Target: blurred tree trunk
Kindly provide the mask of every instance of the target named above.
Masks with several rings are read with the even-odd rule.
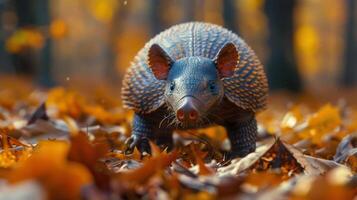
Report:
[[[51,72],[51,52],[52,42],[50,37],[48,37],[45,41],[45,46],[41,49],[39,57],[37,79],[39,84],[50,87],[54,85],[54,81]],[[38,26],[49,26],[51,22],[50,9],[50,0],[35,0],[34,4],[32,6],[36,7],[35,8],[35,25]]]
[[[346,0],[347,15],[345,45],[345,62],[343,74],[343,78],[342,82],[344,86],[352,86],[357,84],[357,62],[356,58],[357,52],[356,23],[356,6],[357,4],[355,0]]]
[[[105,72],[109,82],[114,85],[121,84],[120,82],[119,84],[119,75],[116,67],[116,63],[115,61],[119,59],[120,54],[118,54],[117,50],[118,38],[121,34],[123,30],[124,26],[124,21],[127,20],[127,16],[128,12],[127,6],[124,5],[119,7],[121,8],[116,10],[109,28],[108,44],[108,48],[106,49],[107,53],[106,52],[107,57],[106,70]]]
[[[159,33],[159,32],[163,30],[163,23],[161,17],[161,1],[159,0],[150,0],[149,5],[148,3],[149,9],[149,16],[150,32],[150,36],[152,37]]]
[[[5,13],[13,13],[13,9],[11,8],[14,6],[10,6],[8,2],[4,1],[0,2],[0,13],[3,13],[3,21],[0,27],[0,73],[3,72],[8,73],[12,73],[14,72],[14,68],[13,64],[11,60],[11,57],[7,51],[5,46],[6,40],[7,36],[8,37],[15,25],[15,20],[10,20],[5,18]]]
[[[182,22],[187,22],[194,21],[195,17],[195,5],[196,5],[194,0],[183,0],[182,3],[183,3],[182,5],[184,14],[183,17]]]
[[[237,14],[238,12],[236,8],[235,1],[233,0],[223,0],[223,14],[224,26],[235,33],[239,34],[239,30],[237,24]]]
[[[13,60],[16,72],[22,74],[33,76],[36,76],[37,82],[42,85],[47,86],[53,86],[53,81],[51,73],[51,43],[50,39],[46,39],[44,47],[40,51],[38,56],[33,50],[27,50],[19,54],[13,56]],[[14,3],[15,3],[16,13],[18,17],[18,28],[31,27],[48,26],[50,23],[49,0],[15,0]]]
[[[30,51],[24,51],[17,54],[13,54],[12,56],[12,60],[15,70],[16,73],[32,76],[34,76],[36,72],[34,55],[34,52]],[[32,8],[33,1],[29,0],[16,0],[14,1],[13,1],[17,17],[18,17],[18,26],[19,28],[26,27],[33,25],[35,21],[34,16],[34,12]]]
[[[169,4],[166,2],[159,0],[150,0],[149,6],[149,10],[150,30],[150,37],[152,37],[159,33],[165,29],[168,28],[168,24],[165,24],[161,16],[164,11],[165,4]],[[201,3],[201,7],[204,2],[200,2],[193,0],[181,0],[183,1],[179,1],[177,9],[180,9],[183,14],[181,19],[179,21],[175,21],[175,23],[181,23],[194,21],[196,17],[197,12],[196,11],[196,5],[197,3]],[[169,24],[170,26],[174,24]]]
[[[293,37],[294,39],[294,21],[293,19],[294,9],[296,5],[296,0],[265,0],[265,12],[267,16],[268,20],[269,34],[269,46],[271,51],[270,56],[267,63],[267,70],[269,81],[270,88],[274,90],[279,89],[286,89],[292,91],[297,91],[301,90],[301,82],[296,63],[294,52]]]

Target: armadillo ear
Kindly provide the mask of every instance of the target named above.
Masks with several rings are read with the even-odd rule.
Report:
[[[238,63],[239,55],[237,49],[233,43],[228,43],[222,48],[221,48],[214,60],[215,63],[220,76],[220,78],[228,77],[233,75],[234,73],[234,71]]]
[[[165,51],[157,44],[153,44],[150,48],[148,54],[148,63],[155,77],[159,80],[163,80],[167,79],[168,73],[173,61]]]

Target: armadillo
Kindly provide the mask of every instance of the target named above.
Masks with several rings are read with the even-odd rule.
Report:
[[[139,51],[124,77],[122,89],[122,98],[124,107],[135,111],[132,126],[132,135],[126,142],[130,152],[136,147],[140,152],[151,153],[149,141],[153,141],[169,149],[173,148],[172,132],[176,130],[196,129],[216,125],[223,126],[226,130],[231,148],[229,153],[230,157],[242,157],[254,151],[256,147],[257,128],[256,113],[264,109],[267,103],[268,85],[263,66],[252,49],[236,34],[218,25],[200,22],[190,22],[173,26],[154,37]]]

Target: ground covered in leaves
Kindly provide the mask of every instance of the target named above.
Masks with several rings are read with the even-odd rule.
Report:
[[[176,132],[174,136],[176,149],[169,153],[151,143],[152,155],[143,156],[136,151],[129,155],[125,154],[125,141],[130,135],[130,124],[132,113],[121,108],[118,94],[104,87],[99,87],[90,91],[66,89],[60,87],[44,90],[35,89],[25,82],[11,80],[0,84],[0,199],[152,199],[314,199],[357,199],[357,108],[349,101],[343,99],[327,102],[314,98],[292,98],[287,95],[270,96],[269,109],[258,115],[259,129],[259,137],[256,151],[243,158],[228,160],[224,157],[229,147],[223,128],[219,127],[197,130]]]

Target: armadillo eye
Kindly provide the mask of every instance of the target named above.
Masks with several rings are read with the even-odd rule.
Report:
[[[212,92],[213,91],[216,89],[215,83],[211,81],[209,83],[209,88]]]
[[[175,87],[175,83],[173,82],[171,82],[170,85],[170,91],[173,91]]]

